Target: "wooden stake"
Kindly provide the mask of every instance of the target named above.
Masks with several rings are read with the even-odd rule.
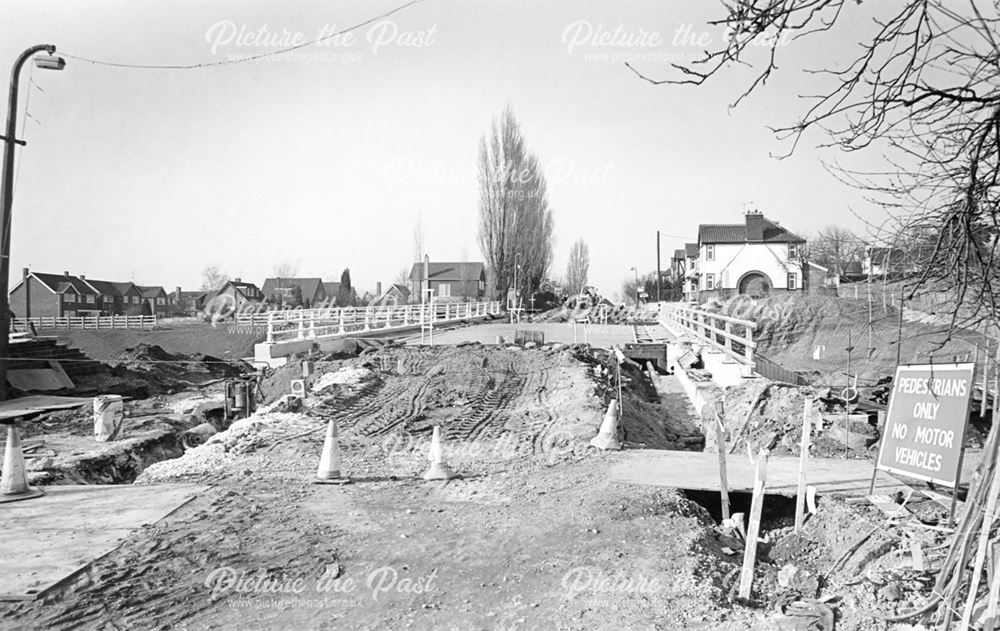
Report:
[[[990,354],[989,339],[987,336],[985,347],[983,366],[982,383],[982,396],[980,408],[980,417],[985,419],[988,399],[989,376]],[[978,354],[978,345],[977,347],[977,356]]]
[[[802,432],[800,443],[800,453],[794,527],[796,533],[801,532],[804,520],[806,493],[806,484],[808,461],[808,452],[810,441],[810,415],[812,411],[813,401],[811,397],[805,397],[803,409]]]
[[[969,628],[984,564],[998,499],[1000,492],[1000,468],[995,468],[993,474],[986,505],[981,525],[978,544],[965,609],[959,629],[965,631]]]
[[[742,568],[740,576],[739,596],[744,599],[750,599],[751,593],[762,509],[765,493],[767,466],[769,451],[763,448],[759,453],[756,463],[755,480],[751,507],[750,518],[745,545],[745,550]]]
[[[724,418],[724,401],[720,400],[716,402],[716,420],[715,424],[719,463],[720,488],[721,506],[722,516],[723,520],[729,520],[731,516],[726,463],[726,448]]]

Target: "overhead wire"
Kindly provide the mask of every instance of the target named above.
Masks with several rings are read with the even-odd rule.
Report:
[[[425,0],[412,0],[378,15],[364,20],[351,26],[296,45],[289,46],[284,48],[239,58],[189,64],[134,64],[95,59],[59,51],[62,56],[91,64],[111,67],[131,69],[166,70],[188,70],[231,65],[264,59],[273,56],[280,55],[314,45],[320,42],[336,38],[369,25],[375,22],[389,17]]]

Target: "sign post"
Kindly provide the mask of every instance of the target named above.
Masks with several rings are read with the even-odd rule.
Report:
[[[975,363],[950,364],[904,365],[897,368],[870,492],[874,493],[876,477],[879,470],[927,481],[954,489],[958,487],[964,453],[964,438],[970,410]],[[955,505],[953,501],[952,520]]]

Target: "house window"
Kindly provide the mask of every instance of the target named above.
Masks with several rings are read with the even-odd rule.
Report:
[[[788,290],[797,290],[797,277],[795,273],[788,273]]]
[[[704,247],[706,247],[706,261],[715,261],[715,244],[708,244]]]
[[[70,303],[74,302],[74,296],[71,294],[65,293],[67,294],[63,294],[63,302],[66,303]]]
[[[441,297],[451,297],[451,285],[448,283],[443,283],[438,285],[438,295]]]
[[[789,260],[794,260],[798,258],[798,244],[794,243],[788,243],[788,256]]]
[[[158,305],[162,305],[166,304],[165,299],[161,297],[160,297],[156,299],[156,304]]]
[[[131,299],[131,303],[134,304],[139,304],[140,301],[138,296],[132,296]]]
[[[706,290],[710,291],[715,289],[715,275],[711,273],[705,275]]]

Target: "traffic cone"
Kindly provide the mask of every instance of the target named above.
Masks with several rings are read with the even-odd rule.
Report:
[[[456,474],[444,460],[443,449],[440,431],[440,426],[434,425],[431,445],[428,457],[431,466],[423,476],[423,480],[448,480],[456,477]]]
[[[614,398],[609,404],[608,409],[605,415],[598,435],[593,438],[590,442],[591,445],[600,449],[605,450],[613,449],[617,450],[623,447],[617,440],[618,430],[618,401]]]
[[[16,426],[9,424],[2,473],[0,477],[0,503],[26,499],[41,496],[43,491],[29,487],[27,482],[26,469],[19,434]]]
[[[320,462],[313,482],[317,484],[345,484],[350,482],[349,478],[341,476],[340,468],[341,464],[336,420],[332,418],[329,422]]]

